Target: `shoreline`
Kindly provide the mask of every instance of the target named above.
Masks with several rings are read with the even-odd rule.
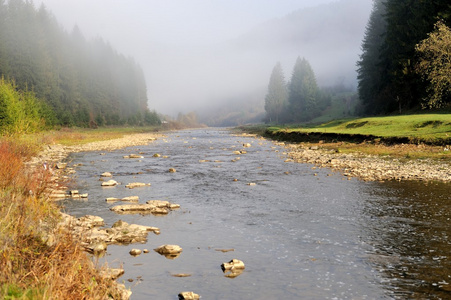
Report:
[[[388,156],[382,156],[360,153],[361,152],[341,153],[336,149],[330,149],[323,147],[321,142],[308,144],[287,142],[280,141],[269,137],[251,133],[243,133],[243,135],[259,137],[273,141],[274,144],[284,147],[288,158],[286,162],[292,161],[298,163],[302,163],[311,164],[321,168],[328,168],[332,170],[341,172],[345,177],[358,179],[364,181],[410,181],[427,182],[432,181],[446,183],[451,183],[451,161],[447,160],[443,161],[439,161],[431,158],[423,159],[415,158],[411,159]],[[397,147],[397,145],[392,145],[391,147]]]
[[[148,144],[164,136],[164,134],[150,133],[138,133],[125,136],[121,138],[109,140],[93,142],[81,145],[71,146],[64,146],[60,144],[46,145],[43,150],[34,157],[27,163],[29,167],[37,169],[49,166],[53,166],[51,170],[53,174],[50,180],[47,197],[50,201],[55,203],[68,197],[67,187],[65,183],[69,175],[75,172],[72,168],[66,168],[66,161],[69,155],[73,153],[88,151],[111,151],[128,147],[144,145]],[[103,219],[96,216],[85,216],[81,218],[74,217],[65,213],[61,207],[57,206],[58,212],[61,216],[61,220],[56,225],[54,229],[42,233],[46,241],[51,244],[55,239],[55,235],[54,230],[59,231],[59,228],[65,228],[71,234],[73,239],[78,241],[84,252],[99,253],[106,252],[107,246],[105,238],[110,237],[106,233],[108,230],[104,228],[105,234],[100,240],[95,234],[101,232],[98,228],[104,225]],[[95,268],[99,276],[113,282],[112,289],[119,298],[125,300],[130,298],[132,292],[124,285],[115,280],[124,273],[124,269],[114,269],[104,266],[100,268]],[[123,227],[128,226],[126,231],[128,234],[121,236],[129,239],[131,243],[136,240],[137,242],[147,238],[147,234],[154,229],[149,227],[132,224],[126,224],[124,221]]]
[[[111,151],[133,146],[145,145],[155,140],[164,136],[164,134],[154,133],[137,133],[129,134],[121,138],[92,142],[84,144],[72,146],[66,146],[59,144],[46,145],[44,149],[28,163],[32,165],[38,165],[47,162],[60,162],[66,158],[69,154],[73,153],[93,151],[99,151],[103,150],[107,151]]]
[[[350,178],[354,177],[364,181],[419,181],[424,182],[433,181],[447,183],[451,182],[451,165],[449,161],[442,162],[431,159],[403,159],[391,157],[383,157],[360,153],[340,153],[335,150],[324,149],[320,146],[311,146],[279,143],[288,150],[287,156],[295,162],[313,164],[320,167],[326,167],[340,172],[345,176]]]

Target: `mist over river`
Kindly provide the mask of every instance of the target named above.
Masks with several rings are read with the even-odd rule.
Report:
[[[168,133],[166,137],[144,146],[132,147],[106,153],[94,152],[74,153],[69,158],[77,171],[70,188],[89,194],[88,201],[68,200],[62,202],[66,212],[75,216],[96,215],[104,217],[107,228],[120,219],[130,223],[160,227],[161,235],[149,234],[147,243],[122,246],[109,245],[105,259],[111,267],[123,266],[125,273],[119,280],[132,289],[132,299],[176,299],[180,291],[192,291],[207,299],[451,299],[451,184],[411,182],[363,182],[356,179],[349,180],[338,172],[327,169],[316,169],[313,165],[285,162],[284,148],[266,140],[245,136],[237,136],[225,129],[195,129]],[[106,197],[122,198],[127,196],[140,196],[140,204],[148,200],[158,199],[180,204],[181,208],[163,216],[147,215],[120,215],[110,211],[110,207],[119,203],[106,203]],[[246,267],[242,274],[234,278],[225,277],[220,265],[234,258],[242,260]],[[179,244],[184,250],[178,258],[171,260],[151,250],[163,244]],[[123,184],[115,187],[101,188],[100,174],[107,171],[113,173],[113,179]],[[131,182],[151,183],[150,187],[126,189],[125,185]],[[134,257],[128,253],[132,248],[149,249],[150,253]],[[142,153],[144,159],[124,159],[123,155]],[[189,273],[190,277],[178,278],[170,274]],[[168,173],[169,168],[175,168],[177,173]],[[248,152],[240,155],[233,153],[241,150]],[[244,143],[250,143],[252,147],[242,148]],[[221,252],[220,249],[235,249],[230,252]],[[162,157],[152,157],[156,152]]]

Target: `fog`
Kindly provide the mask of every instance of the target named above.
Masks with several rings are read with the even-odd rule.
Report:
[[[58,21],[70,32],[76,24],[87,38],[100,37],[107,41],[119,52],[132,57],[142,66],[146,77],[150,109],[175,117],[179,112],[204,111],[206,107],[219,107],[224,103],[241,103],[248,100],[263,105],[271,70],[279,60],[282,64],[288,81],[297,56],[305,57],[311,64],[321,85],[330,85],[340,79],[346,84],[356,86],[355,64],[360,52],[360,46],[372,5],[372,0],[245,0],[210,1],[202,0],[94,0],[34,0],[38,8],[42,3],[55,15]],[[329,11],[329,15],[324,18],[317,14]],[[341,14],[334,19],[330,13]],[[347,8],[341,11],[338,6]]]

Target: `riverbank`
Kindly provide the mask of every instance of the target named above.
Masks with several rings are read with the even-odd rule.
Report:
[[[45,299],[49,298],[60,299],[128,299],[130,292],[124,285],[116,283],[115,278],[106,266],[95,266],[87,255],[79,240],[74,240],[73,233],[67,231],[67,227],[61,227],[61,223],[67,221],[67,217],[62,217],[54,199],[49,197],[50,191],[55,190],[65,191],[65,181],[70,170],[65,169],[64,161],[71,152],[102,150],[107,151],[130,146],[147,144],[162,135],[151,133],[135,133],[124,135],[120,138],[110,139],[104,137],[99,141],[76,145],[64,146],[60,144],[53,144],[47,132],[44,135],[49,144],[39,145],[40,136],[31,142],[29,137],[5,138],[0,139],[0,158],[2,162],[0,166],[0,264],[0,298],[12,299],[21,298]]]
[[[349,178],[355,177],[365,181],[411,180],[428,181],[451,182],[451,152],[448,146],[433,146],[422,144],[386,144],[379,142],[351,142],[347,140],[343,141],[328,142],[314,138],[308,142],[308,134],[304,136],[305,140],[301,142],[293,142],[293,139],[287,137],[285,142],[283,138],[290,135],[268,134],[263,127],[240,127],[242,131],[276,140],[278,144],[286,148],[289,160],[301,163],[307,163],[341,172],[345,176]]]

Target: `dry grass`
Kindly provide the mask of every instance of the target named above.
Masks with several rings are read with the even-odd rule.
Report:
[[[418,145],[412,144],[401,144],[391,145],[367,143],[349,143],[340,142],[336,143],[312,143],[309,145],[316,145],[326,149],[335,150],[344,153],[357,153],[355,152],[384,157],[392,157],[410,159],[424,159],[451,160],[451,151],[447,150],[441,146],[431,146],[422,144]]]
[[[0,282],[0,299],[103,299],[114,293],[111,288],[111,281],[101,278],[90,259],[74,241],[66,230],[55,230],[58,216],[58,209],[55,204],[44,197],[44,192],[49,183],[50,174],[43,170],[30,170],[26,168],[24,162],[32,156],[38,147],[3,139],[0,142]]]

